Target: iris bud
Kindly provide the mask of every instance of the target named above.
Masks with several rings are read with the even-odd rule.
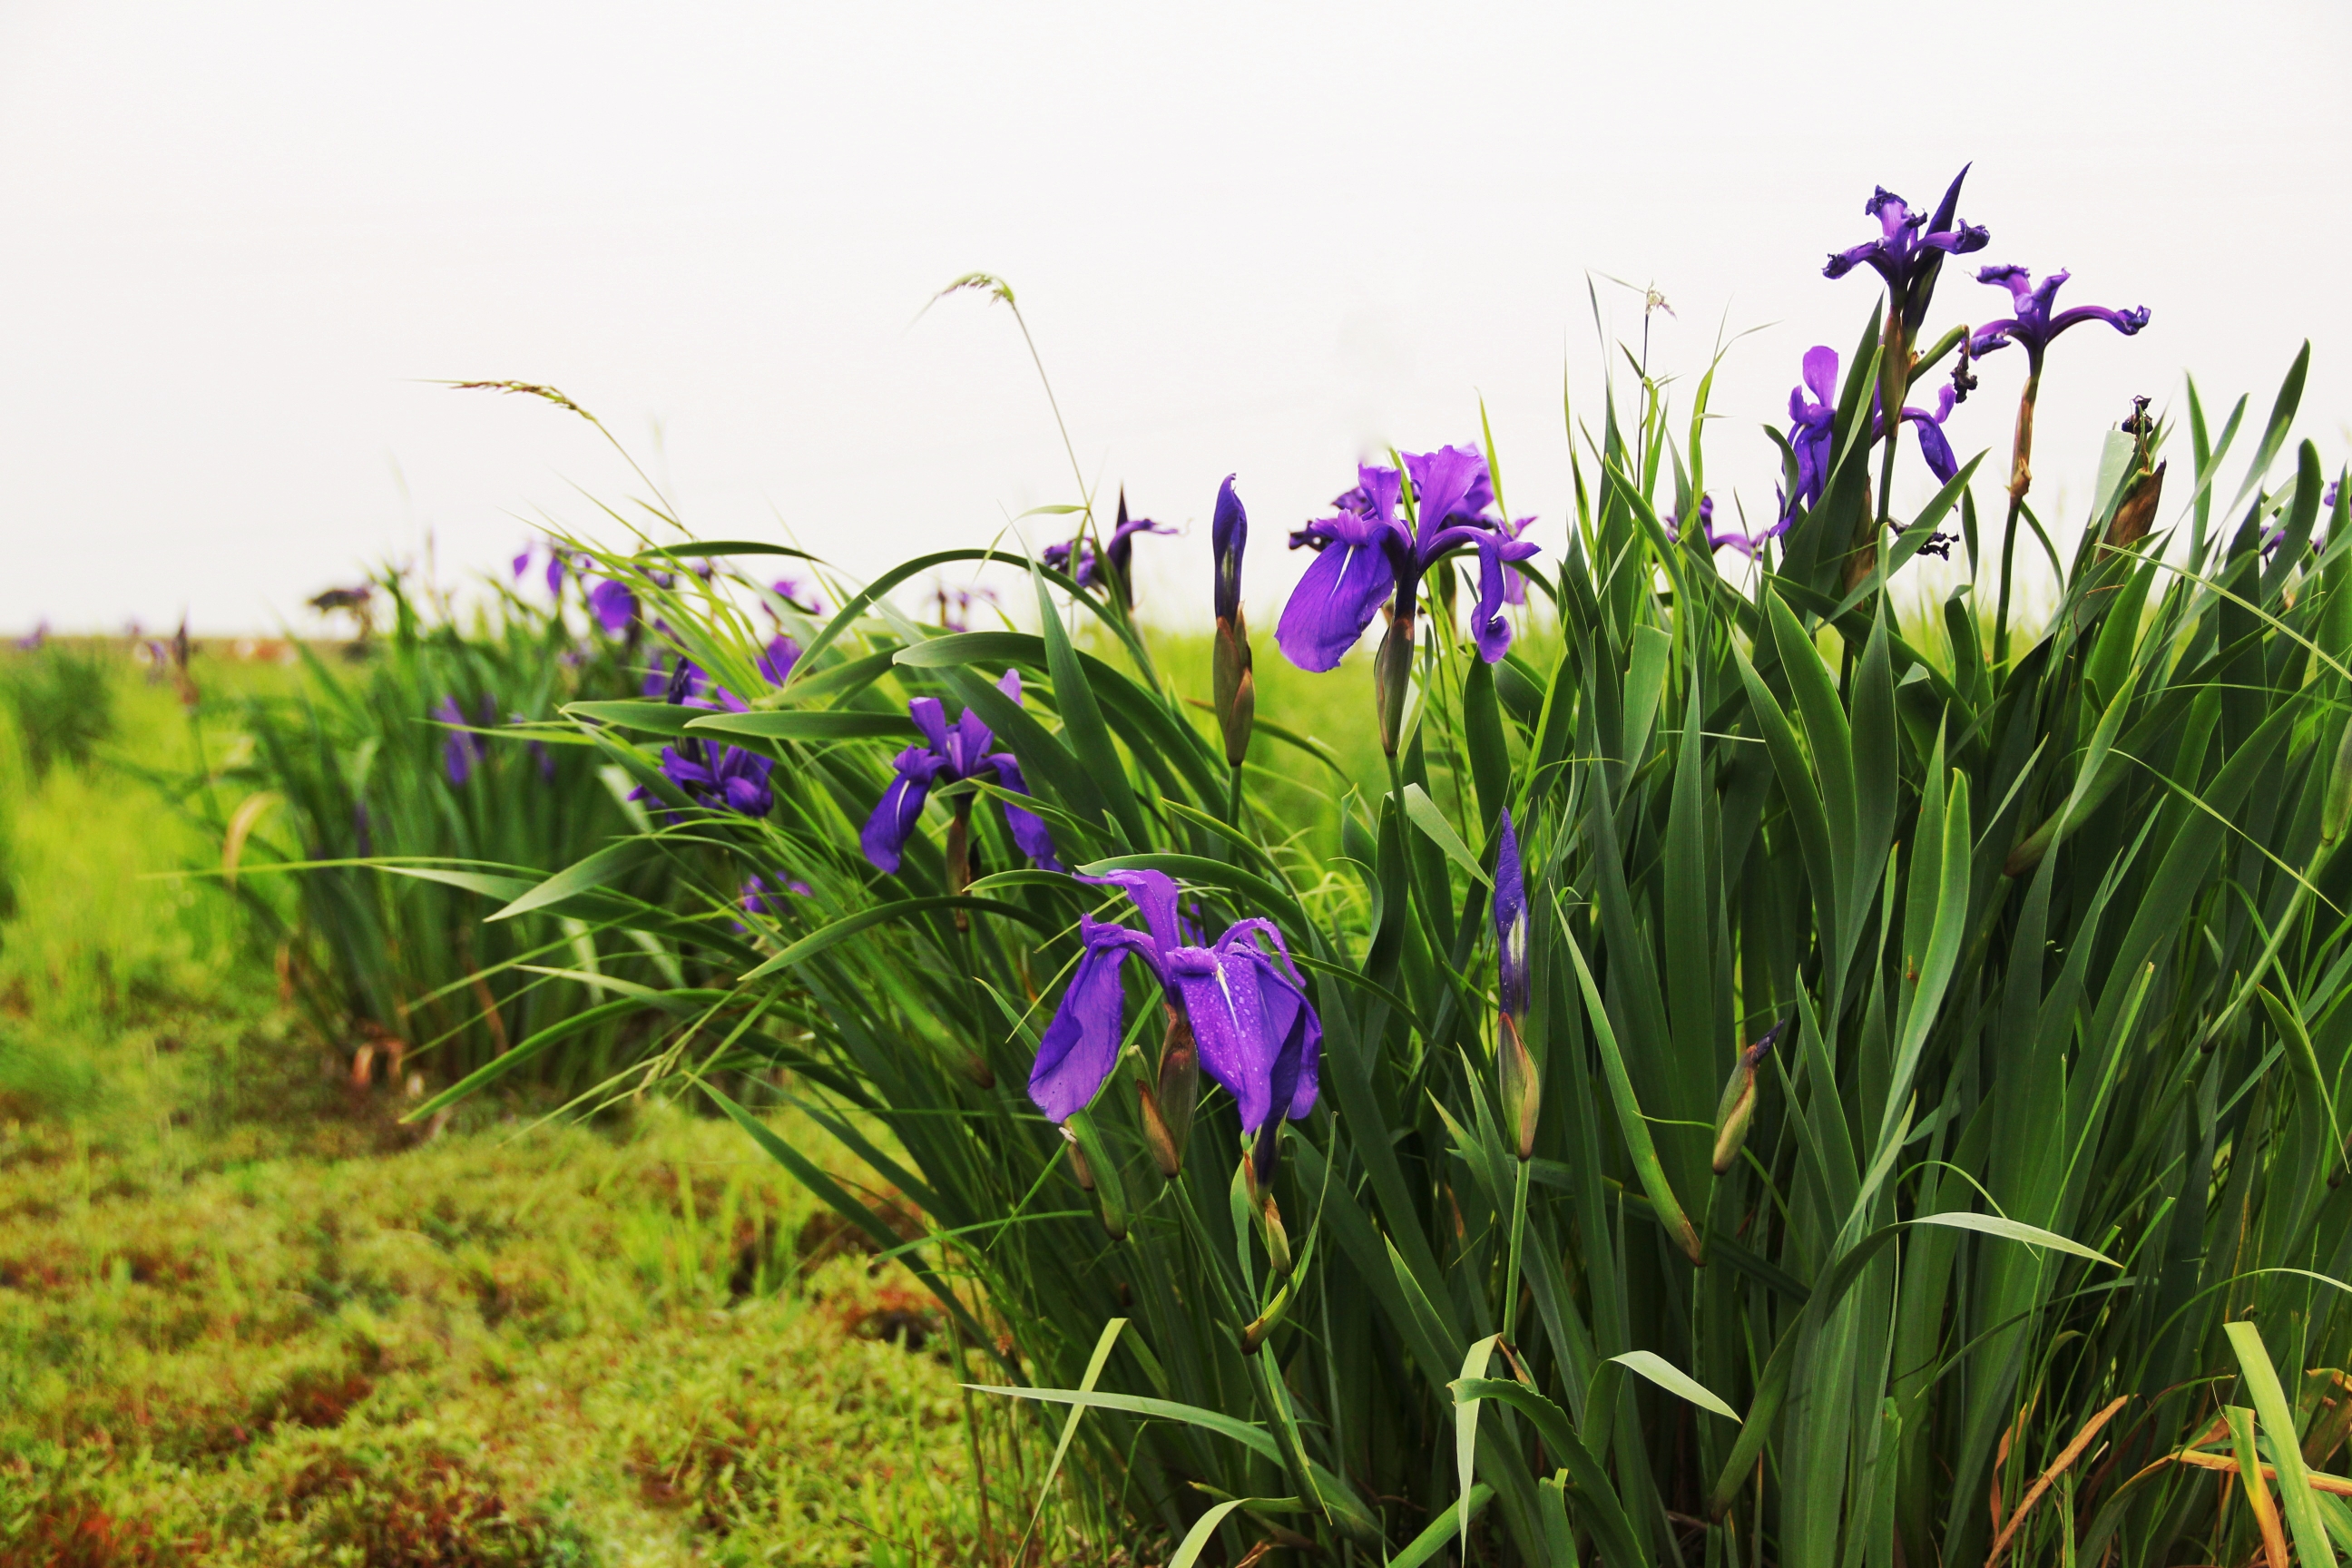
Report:
[[[2144,468],[2137,471],[2117,507],[2108,530],[2107,543],[2120,550],[2135,545],[2148,533],[2160,497],[2167,464],[2159,461],[2152,470]]]
[[[1500,1017],[1497,1046],[1501,1100],[1507,1132],[1512,1137],[1517,1158],[1523,1162],[1532,1158],[1540,1109],[1540,1082],[1536,1066],[1524,1042],[1517,1021],[1508,1013]]]
[[[2352,726],[2347,726],[2336,755],[2325,799],[2323,817],[2323,842],[2332,845],[2343,837],[2348,819],[2352,819]]]
[[[1197,1102],[1199,1072],[1198,1051],[1188,1021],[1173,1007],[1167,1009],[1168,1025],[1159,1068],[1157,1093],[1139,1083],[1142,1120],[1154,1161],[1165,1179],[1173,1180],[1181,1173],[1194,1106]]]
[[[1717,1115],[1711,1168],[1717,1176],[1728,1172],[1740,1151],[1751,1123],[1756,1102],[1757,1067],[1776,1040],[1782,1026],[1778,1025],[1740,1051],[1720,1100]]]
[[[1375,666],[1376,694],[1383,753],[1392,758],[1397,754],[1402,721],[1411,679],[1415,650],[1416,618],[1414,606],[1402,596],[1377,653]]]

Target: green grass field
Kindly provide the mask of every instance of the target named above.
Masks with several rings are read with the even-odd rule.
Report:
[[[919,1563],[963,1559],[981,1537],[963,1406],[948,1348],[898,1269],[845,1254],[803,1193],[736,1132],[655,1101],[558,1124],[525,1099],[471,1106],[432,1136],[399,1121],[409,1089],[375,1068],[365,1089],[352,1084],[352,1045],[309,1031],[214,886],[165,874],[204,863],[207,840],[125,766],[167,771],[191,764],[198,748],[170,687],[145,685],[123,664],[114,683],[118,731],[91,765],[56,764],[37,782],[19,744],[0,744],[0,803],[16,913],[0,930],[0,1564]],[[198,658],[201,679],[248,685],[287,673]],[[215,760],[239,738],[208,731],[200,742]]]

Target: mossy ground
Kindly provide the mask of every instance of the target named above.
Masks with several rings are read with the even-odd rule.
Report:
[[[0,1564],[908,1563],[961,1560],[978,1536],[959,1380],[921,1293],[900,1269],[815,1246],[812,1200],[732,1129],[652,1102],[585,1121],[549,1121],[528,1101],[477,1104],[430,1137],[401,1122],[404,1081],[352,1082],[351,1042],[320,1038],[297,1023],[265,956],[248,951],[226,900],[200,883],[152,878],[198,861],[204,843],[121,764],[169,767],[235,737],[190,734],[169,689],[125,681],[113,764],[57,767],[37,784],[15,747],[0,743],[0,796],[16,914],[0,931]]]

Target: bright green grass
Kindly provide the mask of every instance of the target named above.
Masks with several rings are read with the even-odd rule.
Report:
[[[121,763],[164,772],[234,751],[233,733],[192,734],[172,693],[124,674],[113,766],[58,767],[36,792],[14,745],[0,742],[0,775],[19,910],[0,931],[0,1563],[910,1563],[952,1559],[979,1531],[958,1382],[937,1340],[919,1352],[867,1336],[920,1310],[902,1274],[844,1258],[805,1271],[795,1247],[813,1201],[732,1131],[649,1103],[590,1126],[534,1124],[531,1105],[483,1103],[428,1142],[398,1125],[399,1087],[350,1088],[350,1043],[310,1037],[280,1005],[268,955],[253,951],[214,887],[168,876],[216,852]],[[283,671],[200,665],[200,679],[278,681]]]

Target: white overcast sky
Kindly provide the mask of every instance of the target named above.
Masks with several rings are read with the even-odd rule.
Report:
[[[1282,536],[1349,484],[1360,455],[1474,438],[1485,395],[1512,503],[1555,548],[1570,496],[1559,387],[1596,408],[1601,363],[1585,293],[1589,272],[1656,283],[1678,315],[1656,321],[1654,358],[1696,379],[1722,324],[1750,329],[1717,383],[1710,474],[1756,518],[1771,505],[1768,441],[1807,345],[1855,341],[1875,284],[1821,278],[1822,256],[1874,232],[1861,207],[1876,182],[1926,205],[1972,159],[1964,216],[1993,231],[1986,260],[2074,269],[2066,300],[2153,309],[2137,340],[2086,326],[2053,349],[2042,402],[2036,500],[2071,522],[2085,500],[2100,434],[2140,391],[2178,410],[2184,367],[2213,395],[2269,397],[2301,340],[2316,345],[2303,422],[2334,468],[2352,443],[2349,10],[2340,4],[1512,5],[822,5],[154,4],[0,0],[0,626],[113,629],[131,617],[217,631],[310,625],[300,600],[432,535],[445,578],[500,564],[541,512],[583,529],[641,487],[585,425],[542,405],[431,386],[436,378],[519,378],[557,384],[603,416],[708,537],[790,536],[861,574],[922,550],[985,542],[1013,513],[1072,498],[1076,483],[1013,321],[972,296],[918,310],[951,277],[987,268],[1017,287],[1087,476],[1192,534],[1144,545],[1146,602],[1167,622],[1205,615],[1207,511],[1232,470],[1256,522],[1247,594],[1266,626],[1297,566]],[[1961,454],[2006,445],[2020,363],[2000,355],[1948,428]],[[1949,270],[1935,324],[1997,316],[2007,296]],[[1639,298],[1601,284],[1616,332],[1639,334]]]

